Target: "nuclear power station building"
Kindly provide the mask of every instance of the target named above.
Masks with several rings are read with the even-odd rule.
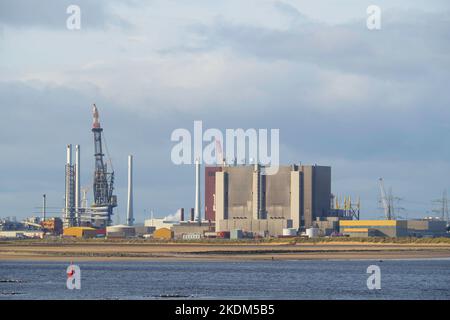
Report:
[[[299,230],[304,230],[312,226],[317,217],[325,217],[330,213],[331,193],[331,166],[302,165],[281,166],[275,175],[264,175],[264,167],[257,165],[243,165],[237,166],[205,167],[205,216],[207,220],[215,221],[216,231],[229,231],[239,229],[267,235],[281,235],[284,228],[293,228]]]

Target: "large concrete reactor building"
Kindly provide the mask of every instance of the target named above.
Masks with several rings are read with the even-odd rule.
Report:
[[[330,210],[331,188],[331,168],[326,166],[309,166],[303,165],[281,166],[275,175],[263,175],[264,168],[258,165],[245,165],[243,166],[233,166],[215,167],[205,170],[205,212],[211,217],[213,213],[216,224],[216,231],[228,231],[239,229],[269,235],[281,235],[284,228],[292,228],[303,230],[312,226],[317,217],[323,217],[328,215]],[[214,178],[214,191],[211,182]]]
[[[205,194],[205,206],[204,210],[205,214],[205,220],[215,221],[215,190],[216,172],[222,171],[222,167],[218,166],[205,166],[205,186],[204,190]]]

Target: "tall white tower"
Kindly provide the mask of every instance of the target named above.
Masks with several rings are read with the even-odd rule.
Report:
[[[133,156],[129,154],[128,159],[128,194],[127,215],[127,222],[128,226],[133,226],[134,222],[133,211]]]
[[[75,217],[76,223],[78,226],[80,222],[81,206],[80,183],[80,145],[76,145],[75,150]]]
[[[75,177],[74,166],[72,163],[72,146],[70,143],[67,147],[67,159],[65,169],[65,197],[64,220],[64,227],[71,227],[75,225],[75,220],[74,222],[75,215],[74,210],[75,212]]]
[[[194,208],[195,221],[197,221],[201,224],[201,215],[200,211],[201,201],[200,196],[201,198],[200,191],[200,164],[199,159],[196,159],[195,164],[195,210]]]

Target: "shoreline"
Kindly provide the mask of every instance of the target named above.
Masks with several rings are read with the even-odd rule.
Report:
[[[23,243],[15,242],[0,242],[0,261],[57,261],[61,262],[74,261],[174,261],[231,261],[235,262],[248,261],[315,260],[375,260],[418,259],[450,259],[450,244],[408,244],[388,243],[384,244],[376,243],[299,243],[295,244],[277,243],[273,244],[261,243],[228,244],[194,243],[137,243],[115,242],[72,242],[50,243],[43,242]]]

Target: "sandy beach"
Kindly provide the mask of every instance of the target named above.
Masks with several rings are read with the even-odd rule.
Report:
[[[377,260],[392,259],[411,259],[450,258],[450,244],[446,243],[438,244],[358,243],[359,242],[303,243],[292,244],[284,243],[245,244],[183,243],[142,243],[110,242],[106,241],[98,242],[66,242],[60,243],[34,242],[6,241],[0,243],[0,261],[24,260],[29,261],[102,261],[135,260],[193,261],[198,260],[218,261],[229,260],[233,261],[254,260],[290,260],[373,259]]]

